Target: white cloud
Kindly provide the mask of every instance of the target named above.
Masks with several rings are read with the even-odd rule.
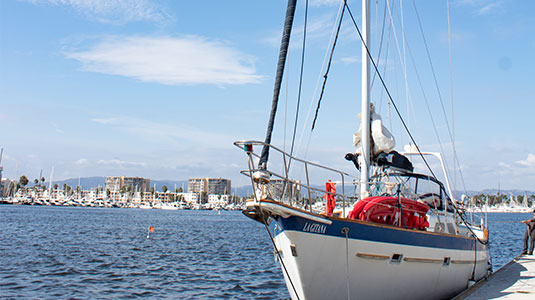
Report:
[[[315,16],[311,16],[308,21],[307,28],[307,47],[310,47],[311,42],[318,42],[321,44],[320,48],[326,48],[330,49],[330,45],[327,44],[328,40],[335,29],[336,21],[336,16],[331,13],[326,14],[322,14]],[[291,49],[301,49],[304,29],[305,28],[301,25],[296,24],[292,30],[290,42]],[[266,35],[263,39],[263,43],[276,48],[280,47],[282,32],[278,29]],[[340,36],[346,36],[348,35],[342,34]]]
[[[501,1],[496,1],[498,2],[493,2],[487,3],[483,6],[478,9],[478,14],[482,15],[490,13],[496,11],[500,9],[502,5]]]
[[[82,159],[78,159],[74,164],[78,166],[84,166],[88,164],[90,162],[87,159],[83,158]]]
[[[524,166],[531,167],[535,167],[535,154],[532,154],[530,152],[525,160],[520,160],[515,162],[517,163]]]
[[[169,145],[177,146],[186,144],[189,145],[202,145],[205,147],[215,148],[222,147],[228,148],[235,137],[216,132],[213,128],[209,131],[204,131],[194,127],[181,125],[181,126],[165,124],[146,120],[128,117],[116,117],[114,118],[95,118],[90,120],[94,122],[114,127],[120,130],[136,136],[146,141],[159,142]]]
[[[311,0],[310,3],[313,6],[326,6],[341,5],[339,4],[343,1],[341,0]]]
[[[352,56],[348,57],[344,57],[340,59],[343,63],[347,64],[351,64],[358,63],[361,61],[361,58],[356,56]]]
[[[495,0],[491,1],[487,0],[459,0],[456,4],[463,6],[467,6],[471,7],[475,9],[477,15],[484,15],[492,13],[500,10],[503,6],[503,0]]]
[[[107,124],[113,124],[116,120],[113,118],[109,118],[105,119],[101,118],[95,118],[91,119],[91,121],[102,124],[106,125]]]
[[[60,6],[69,6],[79,14],[103,23],[112,23],[121,24],[134,21],[150,21],[161,22],[169,18],[168,14],[162,9],[146,0],[21,0],[37,4],[44,4]]]
[[[130,37],[110,37],[102,40],[87,50],[74,51],[63,53],[67,58],[74,59],[82,63],[82,69],[86,71],[131,77],[144,81],[171,85],[194,84],[213,84],[217,85],[259,83],[263,76],[255,74],[255,68],[253,62],[253,57],[241,53],[222,42],[209,40],[198,36],[174,37],[152,37],[132,36]]]
[[[98,159],[97,164],[112,167],[126,168],[145,167],[147,166],[147,164],[143,162],[133,162],[125,161],[117,159],[112,159],[110,160],[99,160]]]

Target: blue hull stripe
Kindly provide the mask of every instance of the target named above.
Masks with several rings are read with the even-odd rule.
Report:
[[[459,250],[473,250],[476,246],[478,251],[486,251],[486,246],[473,239],[430,233],[424,231],[406,230],[392,227],[380,226],[356,222],[333,219],[331,225],[324,224],[316,222],[297,216],[293,216],[286,218],[278,217],[276,218],[278,225],[275,230],[273,221],[270,227],[272,230],[277,235],[286,230],[291,231],[297,231],[336,237],[346,238],[342,230],[345,226],[349,229],[348,236],[351,239],[355,239],[374,242],[379,242],[404,245]]]

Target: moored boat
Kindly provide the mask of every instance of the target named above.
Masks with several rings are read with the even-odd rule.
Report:
[[[239,141],[234,144],[247,154],[249,168],[241,172],[251,179],[255,197],[246,202],[245,215],[265,225],[292,299],[449,299],[472,284],[488,276],[491,270],[488,248],[488,232],[483,221],[477,226],[468,222],[461,202],[453,199],[441,153],[424,153],[415,144],[404,152],[394,152],[395,140],[382,125],[380,116],[376,113],[367,93],[370,62],[372,58],[368,50],[366,36],[362,37],[363,53],[363,92],[360,130],[355,139],[356,152],[346,154],[346,158],[356,166],[360,176],[299,158],[271,144],[273,125],[295,8],[295,0],[289,0],[275,86],[273,105],[265,141]],[[446,179],[446,186],[439,180],[426,160],[431,157],[438,159]],[[431,175],[415,172],[410,157],[423,160]],[[363,0],[363,32],[366,32],[369,5]],[[318,187],[318,182],[325,182],[325,189]],[[291,169],[300,171],[299,175],[291,174]],[[350,10],[344,1],[343,10]]]

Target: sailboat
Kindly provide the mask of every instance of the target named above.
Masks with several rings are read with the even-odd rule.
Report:
[[[421,151],[415,142],[405,153],[394,151],[394,141],[389,132],[382,126],[370,100],[368,79],[371,65],[379,72],[368,49],[369,39],[369,1],[363,1],[362,30],[358,32],[362,40],[362,96],[360,129],[354,140],[356,151],[346,155],[346,159],[355,164],[360,176],[299,158],[270,143],[296,4],[296,0],[289,0],[281,45],[271,113],[265,141],[238,141],[233,143],[246,153],[249,168],[240,172],[250,178],[255,197],[247,201],[243,214],[264,225],[274,248],[275,257],[279,262],[291,299],[449,299],[490,274],[491,268],[488,247],[488,231],[483,220],[480,225],[469,224],[462,208],[462,202],[453,199],[449,183],[443,184],[431,170],[431,176],[415,172],[409,157],[436,157],[441,163],[446,174],[441,154]],[[289,169],[298,167],[303,171],[299,179],[293,178]],[[325,190],[316,183],[320,180],[325,183]],[[349,8],[344,0],[343,9],[349,12]]]

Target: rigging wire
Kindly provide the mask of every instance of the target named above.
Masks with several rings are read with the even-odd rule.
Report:
[[[386,75],[388,59],[389,50],[390,46],[390,41],[392,30],[392,24],[390,22],[388,30],[388,35],[385,56],[383,60],[384,61],[383,72]],[[387,100],[388,110],[387,108],[388,113],[389,127],[390,132],[393,132],[392,127],[391,108],[390,110],[391,103]],[[382,88],[381,91],[379,102],[379,108],[380,106],[381,108],[384,95],[384,91]],[[388,7],[389,11],[394,9],[394,3],[396,2],[392,2],[392,8]],[[386,5],[390,5],[387,3],[385,3],[385,14],[386,12]],[[375,79],[376,74],[374,72],[374,76],[373,78]],[[386,16],[384,16],[384,19],[386,19]]]
[[[447,5],[448,28],[449,51],[450,78],[450,96],[452,119],[452,143],[454,159],[458,163],[455,145],[455,133],[454,122],[453,89],[453,82],[452,75],[453,77],[452,63],[452,59],[451,32],[450,11],[449,0],[446,1]],[[456,177],[454,178],[454,187],[456,183]],[[454,176],[456,175],[455,169],[454,170]],[[460,164],[459,169],[461,173]],[[463,186],[464,184],[464,178],[463,180]],[[461,175],[462,178],[462,172]],[[465,190],[466,193],[466,187]],[[455,163],[454,166],[455,167]]]
[[[289,77],[290,53],[290,49],[288,49],[288,55],[287,59],[288,65],[286,68],[285,93],[285,108],[284,112],[283,143],[283,148],[285,152],[286,150],[286,139],[287,129],[288,109],[289,89]]]
[[[276,113],[279,99],[281,84],[283,76],[285,64],[286,64],[287,52],[290,40],[296,4],[296,0],[288,0],[283,32],[279,53],[279,57],[277,66],[277,70],[273,93],[272,105],[266,133],[265,142],[259,162],[259,166],[262,170],[267,168],[267,162],[269,158],[269,146],[271,141]]]
[[[380,61],[381,57],[383,42],[384,33],[386,16],[386,5],[385,5],[383,13],[383,17],[382,28],[380,38],[379,48],[378,53],[377,60]],[[374,71],[372,79],[370,86],[370,90],[371,89],[373,88],[376,76],[376,74]],[[377,14],[377,1],[376,4],[376,20],[378,19]]]
[[[406,42],[405,33],[403,6],[403,0],[400,0],[400,18],[401,24],[402,40],[403,58],[402,62],[404,70],[405,82],[405,95],[406,99],[407,111],[408,127],[411,128],[410,102],[409,88],[408,83],[407,68],[406,57]]]
[[[407,60],[403,58],[406,56],[402,54],[401,49],[399,43],[397,33],[394,24],[394,20],[392,15],[392,11],[390,8],[390,2],[391,1],[387,0],[388,9],[391,26],[393,33],[397,51],[400,62],[401,68],[402,69],[405,86],[406,95],[407,99],[407,110],[409,113],[410,109],[409,100],[411,97],[410,90],[408,84],[408,82],[406,64],[403,62]],[[400,127],[400,136],[403,137],[402,133],[402,129]],[[400,15],[402,14],[401,7],[400,8]],[[406,128],[410,127],[410,125]]]
[[[298,300],[300,299],[296,289],[288,271],[280,253],[277,247],[271,232],[268,227],[267,220],[270,217],[266,218],[264,214],[259,208],[259,212],[261,213],[260,219],[261,218],[264,225],[267,231],[271,241],[279,259],[284,270],[295,294]],[[252,174],[252,170],[254,165],[254,161],[253,157],[250,152],[248,155],[248,165],[250,172],[249,176],[251,180],[251,184],[253,188],[253,192],[255,201],[260,203],[259,201],[257,192],[255,190],[255,185]]]
[[[285,272],[289,281],[296,296],[298,300],[300,299],[300,298],[295,287],[293,282],[287,269],[280,253],[277,248],[273,237],[270,230],[269,229],[265,219],[263,217],[263,223],[269,235],[270,239],[272,243]]]
[[[427,109],[432,123],[434,132],[438,141],[438,143],[442,153],[445,153],[437,128],[432,112],[430,108],[429,102],[424,89],[414,58],[410,47],[407,43],[406,48],[409,54],[412,64],[414,67],[415,74],[417,78],[424,100]],[[446,176],[449,177],[447,165],[448,165],[444,155],[444,165],[446,166],[445,170]],[[406,40],[405,32],[402,33],[404,40]],[[435,78],[435,82],[438,91],[438,84],[436,80],[436,75]],[[428,51],[428,57],[430,61],[430,56]],[[432,68],[434,75],[434,69]],[[423,29],[422,34],[423,36]],[[425,36],[424,39],[425,41]]]
[[[421,151],[414,138],[408,128],[404,120],[387,87],[369,50],[368,45],[365,43],[359,28],[351,11],[347,3],[347,0],[344,0],[344,5],[348,12],[350,16],[360,38],[366,50],[368,56],[374,68],[377,73],[378,77],[382,84],[384,89],[394,108],[399,118],[409,137],[413,143],[422,159],[429,170],[435,179],[437,178]]]
[[[337,42],[339,35],[340,30],[344,14],[344,9],[341,13],[339,20],[335,37],[332,46],[330,55],[325,73],[323,76],[324,79],[323,82],[315,113],[311,128],[311,133],[314,129],[315,125],[323,96],[327,80],[331,65],[334,52]]]
[[[304,158],[308,157],[308,152],[312,138],[312,131],[306,131],[307,126],[303,126],[297,149],[300,149],[302,142],[305,137],[305,133],[308,132],[308,137],[306,146],[304,152]],[[313,94],[312,100],[313,100],[317,94],[323,75],[322,77],[321,72],[317,79]],[[328,46],[325,53],[322,65],[320,71],[324,69],[327,63],[329,55],[329,51],[330,47]],[[307,124],[312,112],[314,101],[311,101],[308,110],[306,119],[304,123]],[[336,32],[337,27],[335,22],[332,29],[330,39],[328,45],[329,45],[333,42]],[[336,20],[344,10],[344,3],[340,1],[340,4],[337,15]],[[301,173],[305,170],[301,169]]]
[[[298,121],[300,105],[301,100],[302,86],[304,67],[306,40],[307,29],[308,9],[308,0],[306,0],[305,3],[304,25],[303,36],[302,49],[301,58],[300,77],[299,82],[298,95],[296,111],[295,120],[293,131],[292,142],[291,146],[290,155],[291,156],[293,155],[294,147]],[[289,167],[291,164],[291,160],[290,158]]]
[[[438,132],[432,112],[430,108],[429,102],[425,93],[422,82],[417,69],[416,68],[416,64],[413,56],[409,46],[407,46],[409,56],[415,68],[415,74],[421,89],[422,95],[431,120],[436,137],[438,141],[438,143],[442,153],[444,153],[444,148],[443,148],[439,133]],[[444,171],[446,172],[446,176],[449,176],[448,173],[447,163],[445,157],[443,159],[445,167]]]
[[[414,0],[412,0],[413,4],[422,37],[430,66],[432,72],[435,85],[440,102],[444,118],[445,119],[449,135],[453,148],[453,156],[454,154],[453,163],[453,174],[454,182],[453,186],[456,191],[456,177],[455,164],[459,164],[459,171],[461,176],[461,180],[466,193],[466,188],[464,179],[462,175],[462,170],[461,170],[456,151],[454,135],[453,131],[453,122],[452,125],[452,129],[450,129],[450,126],[445,109],[443,100],[438,83],[435,70],[432,61],[429,49],[419,14]],[[449,47],[450,75],[450,83],[452,99],[451,98],[452,108],[452,120],[453,118],[453,98],[452,75],[452,69],[451,42],[450,24],[449,15],[449,0],[448,3],[448,25]],[[442,150],[443,154],[445,152]]]
[[[433,76],[434,81],[438,96],[439,99],[441,104],[441,108],[447,125],[450,137],[451,139],[452,135],[449,125],[450,127],[446,114],[443,102],[443,100],[439,87],[437,79],[435,70],[432,61],[428,45],[426,40],[418,10],[414,1],[415,0],[412,0],[417,19],[420,31],[425,48],[427,56]]]

